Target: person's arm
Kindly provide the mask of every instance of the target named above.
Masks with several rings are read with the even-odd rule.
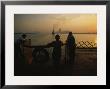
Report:
[[[73,35],[73,40],[74,44],[73,42],[74,48],[76,48],[76,44],[77,45],[75,41],[75,37]]]
[[[53,47],[54,42],[50,42],[52,43],[49,43],[45,46],[46,48]]]
[[[61,46],[64,46],[65,44],[65,42],[64,44],[61,40]]]

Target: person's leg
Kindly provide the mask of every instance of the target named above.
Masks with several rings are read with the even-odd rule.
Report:
[[[71,48],[69,51],[69,64],[74,64],[74,61],[75,53],[74,49]]]

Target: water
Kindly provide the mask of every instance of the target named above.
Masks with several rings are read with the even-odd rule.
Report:
[[[27,38],[30,39],[31,39],[31,44],[34,45],[44,45],[49,43],[53,41],[54,39],[55,41],[55,35],[49,34],[27,34]],[[98,43],[96,42],[97,34],[74,34],[74,35],[76,42],[77,43],[83,41],[88,41],[94,43]],[[67,35],[69,34],[61,34],[60,36],[62,41],[63,41],[64,44],[67,38]],[[22,34],[16,34],[14,35],[15,41],[20,37],[21,37]]]

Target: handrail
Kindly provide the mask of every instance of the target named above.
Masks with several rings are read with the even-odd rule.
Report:
[[[97,48],[96,45],[97,44],[92,42],[86,41],[81,41],[76,43],[76,48],[79,48],[77,49],[82,48],[80,49],[85,48],[91,48],[89,49]],[[44,48],[48,48],[48,46],[44,45],[40,45],[32,46],[24,45],[24,47],[32,48],[36,48],[40,49]],[[64,45],[66,45],[65,43]]]

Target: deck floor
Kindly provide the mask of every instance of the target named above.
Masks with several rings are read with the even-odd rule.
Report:
[[[39,64],[25,65],[22,66],[20,65],[16,67],[15,66],[14,72],[15,76],[97,76],[97,50],[84,50],[78,49],[77,51],[76,49],[75,61],[73,65],[67,64],[65,64],[63,56],[60,63],[60,65],[54,66],[52,63],[52,59],[50,59],[47,63],[43,64],[37,63]]]

